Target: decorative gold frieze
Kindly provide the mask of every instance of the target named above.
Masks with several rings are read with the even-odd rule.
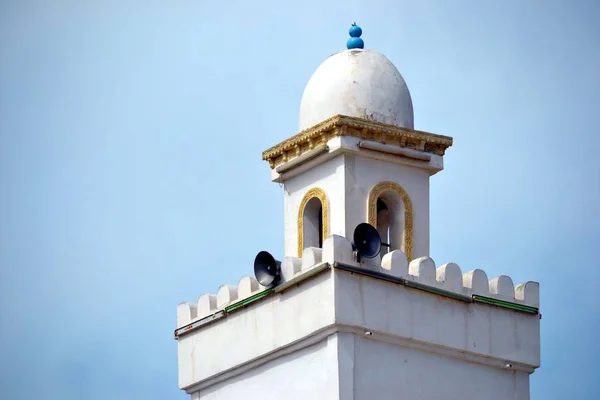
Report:
[[[337,115],[322,122],[313,127],[301,132],[263,152],[262,158],[270,163],[270,167],[274,168],[292,158],[296,157],[313,148],[325,143],[332,138],[342,136],[349,136],[365,140],[372,140],[380,143],[387,144],[419,150],[443,156],[447,148],[452,145],[453,139],[449,137],[390,125],[349,116]]]

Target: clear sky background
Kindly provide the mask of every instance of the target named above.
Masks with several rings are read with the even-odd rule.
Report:
[[[533,279],[542,283],[542,366],[531,378],[532,399],[600,399],[598,376],[600,309],[598,301],[600,230],[599,106],[600,102],[600,1],[537,0],[473,1],[242,1],[171,0],[3,1],[0,8],[0,382],[3,399],[134,399],[157,400],[187,398],[177,387],[176,343],[173,339],[177,305],[252,273],[253,257],[262,248],[283,256],[283,189],[271,182],[269,165],[261,159],[261,151],[296,133],[300,98],[310,75],[328,55],[344,49],[352,21],[361,25],[366,47],[383,52],[401,70],[414,99],[416,129],[455,137],[445,159],[445,170],[431,179],[431,252],[437,263],[456,262],[464,269],[483,268],[490,277],[508,273],[516,283]]]

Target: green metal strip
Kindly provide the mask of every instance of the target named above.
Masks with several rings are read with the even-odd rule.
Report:
[[[277,286],[273,289],[275,293],[279,293],[290,288],[290,287],[295,286],[306,280],[311,278],[317,275],[326,270],[330,267],[326,261],[321,263],[317,264],[307,271],[302,273],[291,279]]]
[[[415,288],[435,294],[451,298],[457,300],[465,302],[471,302],[473,301],[471,297],[439,288],[431,286],[417,282],[409,280],[404,280],[404,284],[409,287]]]
[[[371,277],[389,282],[397,284],[404,284],[404,279],[377,271],[365,269],[366,268],[359,267],[344,263],[336,262],[334,264],[334,268],[340,269],[348,272]]]
[[[263,298],[273,293],[273,289],[267,289],[252,296],[238,302],[225,307],[225,313],[229,313],[240,308],[244,307],[253,302]]]
[[[457,300],[469,303],[473,301],[471,297],[457,293],[434,287],[418,282],[403,278],[389,275],[378,271],[374,271],[342,263],[336,262],[335,267],[346,271],[359,274],[364,275],[394,283],[399,284],[416,289],[451,298]]]
[[[538,308],[524,305],[496,299],[478,295],[472,295],[473,301],[477,302],[494,305],[514,310],[534,314],[538,314],[539,310]]]

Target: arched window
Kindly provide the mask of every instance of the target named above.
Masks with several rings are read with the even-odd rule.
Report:
[[[303,244],[304,248],[311,247],[322,247],[323,236],[322,233],[322,206],[321,201],[317,198],[313,196],[307,203],[304,209],[303,218]]]
[[[391,213],[387,204],[383,199],[379,198],[377,200],[377,221],[376,226],[381,238],[382,242],[386,244],[390,244],[390,232],[391,220],[390,222]],[[387,253],[388,249],[384,246],[381,250],[383,254]]]
[[[408,261],[412,260],[413,244],[413,240],[412,205],[409,197],[405,190],[399,185],[393,182],[381,182],[372,188],[369,195],[368,214],[368,220],[370,224],[377,228],[383,243],[389,244],[389,247],[382,246],[381,253],[382,256],[391,251],[398,249],[402,250],[406,254]]]
[[[313,188],[306,193],[300,204],[298,214],[298,257],[301,257],[304,249],[308,247],[317,247],[321,248],[324,240],[328,237],[329,233],[328,218],[328,204],[325,192],[319,188]]]

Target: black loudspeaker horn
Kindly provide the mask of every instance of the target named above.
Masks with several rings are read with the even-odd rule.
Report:
[[[263,287],[271,287],[277,284],[281,277],[281,263],[274,258],[271,254],[266,251],[262,251],[257,254],[254,263],[254,272],[257,280]]]
[[[354,246],[359,257],[372,258],[376,257],[380,252],[382,244],[380,236],[376,228],[367,223],[361,223],[355,228],[353,237],[354,241]]]

